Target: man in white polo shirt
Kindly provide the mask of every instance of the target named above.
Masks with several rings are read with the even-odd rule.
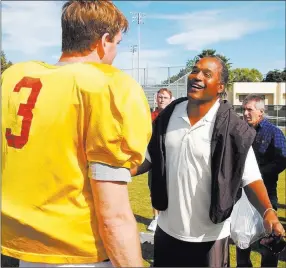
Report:
[[[154,242],[154,267],[166,266],[211,267],[223,267],[228,265],[228,240],[230,233],[230,214],[240,187],[244,187],[248,197],[264,218],[266,228],[268,232],[274,231],[277,236],[286,233],[273,210],[263,183],[251,144],[255,136],[255,132],[236,116],[230,105],[220,99],[225,90],[228,74],[225,64],[218,57],[207,57],[198,61],[188,79],[188,97],[177,100],[168,106],[158,117],[155,124],[145,161],[137,170],[131,170],[132,176],[141,174],[152,168],[156,175],[151,183],[152,205],[160,211]]]

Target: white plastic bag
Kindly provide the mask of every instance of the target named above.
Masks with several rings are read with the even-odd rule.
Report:
[[[263,219],[259,213],[252,205],[249,201],[243,189],[242,190],[242,196],[235,205],[232,212],[231,217],[231,237],[234,242],[239,248],[244,249],[250,247],[250,245],[266,235],[266,233],[263,224]]]

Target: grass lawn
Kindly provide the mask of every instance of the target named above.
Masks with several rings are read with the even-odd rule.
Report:
[[[152,210],[150,202],[150,196],[148,187],[147,182],[147,174],[143,174],[143,175],[133,178],[133,182],[129,184],[129,191],[132,208],[138,223],[138,227],[140,232],[148,232],[147,227],[151,221],[152,217]],[[278,186],[278,196],[280,204],[286,204],[285,195],[285,181],[286,179],[285,172],[280,174]],[[143,246],[143,256],[145,260],[144,265],[148,267],[153,254],[151,246],[147,247]],[[253,252],[252,251],[251,256],[252,262],[254,267],[260,267],[260,260],[261,258],[259,253]],[[231,257],[230,263],[232,268],[236,266],[235,253],[235,248],[232,244],[230,247]],[[279,217],[283,217],[286,223],[286,209],[279,209],[278,212]],[[278,267],[286,267],[286,261],[279,261]],[[284,256],[286,255],[284,250]]]

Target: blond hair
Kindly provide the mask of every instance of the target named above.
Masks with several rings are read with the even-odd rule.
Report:
[[[99,40],[107,32],[111,41],[113,41],[115,35],[120,32],[126,32],[128,29],[128,21],[121,11],[110,1],[97,0],[87,1],[71,1],[71,0],[63,4],[61,21],[62,23],[62,52],[83,52],[91,49],[92,45]]]

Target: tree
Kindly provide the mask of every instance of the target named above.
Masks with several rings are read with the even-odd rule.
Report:
[[[224,55],[215,53],[217,51],[213,49],[204,49],[206,50],[202,50],[202,52],[196,56],[194,58],[187,61],[186,64],[185,68],[181,69],[178,74],[170,77],[170,84],[176,81],[191,71],[193,67],[199,59],[209,56],[216,56],[220,58],[226,65],[228,69],[229,70],[230,70],[232,63],[229,62],[230,59],[226,58]],[[163,84],[168,84],[169,82],[169,80],[166,80],[161,83]]]
[[[229,73],[230,72],[232,64],[230,61],[230,59],[221,54],[216,54],[216,56],[220,58],[225,64],[228,69]]]
[[[263,80],[263,76],[257,69],[239,68],[235,68],[237,69],[233,69],[230,71],[229,80],[232,82],[230,83],[237,82],[260,82]]]
[[[12,65],[12,62],[10,61],[7,62],[6,56],[4,52],[4,51],[1,50],[1,74],[9,67]]]
[[[283,71],[281,70],[276,69],[272,71],[269,71],[266,75],[265,80],[264,78],[263,82],[286,82],[286,67]]]
[[[203,58],[209,56],[215,56],[216,54],[216,50],[212,49],[204,49],[206,50],[202,50],[202,52],[196,57]]]

